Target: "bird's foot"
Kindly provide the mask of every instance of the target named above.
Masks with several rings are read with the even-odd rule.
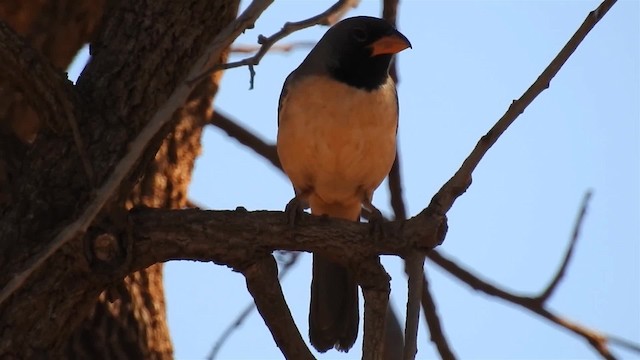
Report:
[[[304,206],[302,200],[297,196],[293,197],[285,207],[285,214],[287,219],[287,223],[292,227],[294,227],[300,219],[304,211]]]
[[[370,233],[372,237],[376,240],[384,236],[383,226],[382,226],[385,221],[386,220],[382,214],[379,209],[372,205],[371,204],[368,208],[370,212],[368,219],[369,224],[370,228]]]

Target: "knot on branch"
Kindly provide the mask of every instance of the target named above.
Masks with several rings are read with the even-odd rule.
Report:
[[[110,227],[100,226],[96,226],[89,229],[84,238],[84,249],[86,258],[90,268],[96,273],[109,275],[122,273],[124,275],[130,271],[129,267],[132,260],[132,241],[129,229],[121,229]]]
[[[110,262],[118,257],[119,247],[117,238],[113,234],[107,233],[105,234],[101,234],[96,237],[93,242],[93,254],[95,257],[95,259],[104,262]]]

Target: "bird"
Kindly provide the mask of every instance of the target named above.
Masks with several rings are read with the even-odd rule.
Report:
[[[359,221],[363,206],[381,217],[379,210],[372,205],[373,193],[390,171],[395,159],[399,109],[395,84],[388,71],[394,54],[411,47],[409,40],[387,21],[375,17],[359,16],[345,19],[337,23],[328,30],[298,67],[286,79],[280,96],[278,114],[277,153],[284,171],[292,183],[296,194],[290,203],[301,212],[302,204],[310,206],[311,215]],[[309,325],[309,342],[321,353],[333,348],[346,353],[353,345],[357,337],[359,323],[358,286],[352,270],[329,259],[313,254]]]

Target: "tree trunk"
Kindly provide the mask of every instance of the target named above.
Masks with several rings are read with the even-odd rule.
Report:
[[[153,1],[130,5],[123,1],[121,8],[111,2],[114,12],[106,14],[104,27],[93,50],[92,67],[86,68],[76,89],[91,90],[87,108],[75,110],[84,116],[78,118],[98,180],[108,174],[108,166],[126,144],[126,136],[135,135],[174,84],[183,77],[186,67],[198,56],[204,45],[236,16],[239,1],[210,2],[194,0],[178,4],[168,1]],[[22,358],[64,351],[67,358],[171,358],[172,350],[166,323],[161,264],[126,277],[101,294],[106,278],[92,272],[83,255],[83,238],[60,250],[66,254],[45,264],[47,270],[35,273],[42,289],[24,288],[0,306],[0,354]],[[185,206],[187,189],[195,158],[200,150],[200,135],[209,113],[219,79],[219,73],[196,88],[185,106],[174,115],[173,126],[157,138],[157,145],[172,130],[153,159],[148,159],[145,176],[128,198],[127,207],[139,205],[176,208]],[[23,247],[33,244],[36,249],[51,239],[46,234],[64,224],[65,215],[73,214],[72,208],[90,196],[80,166],[76,171],[70,170],[51,184],[41,184],[28,170],[8,177],[12,184],[8,196],[20,206],[8,206],[0,213],[5,225],[21,213],[29,213],[41,217],[34,228],[22,232],[20,222],[14,223],[11,230],[1,231],[3,255],[18,253],[17,257],[0,257],[0,266],[18,270],[35,251]],[[58,1],[32,2],[0,5],[0,14],[28,39],[51,38],[33,43],[58,68],[66,67],[75,53],[90,36],[104,5],[97,1],[89,5]],[[43,169],[65,167],[76,150],[50,147],[53,157],[65,158],[56,166],[26,158],[25,162]],[[177,35],[185,42],[175,46],[174,57],[168,59],[156,49],[147,49],[145,44],[166,42]],[[29,202],[67,181],[56,201]],[[92,151],[97,136],[115,135],[121,138],[101,145],[112,148]],[[56,144],[56,134],[46,133],[45,128],[34,145],[34,153],[43,143]],[[138,83],[117,94],[99,96],[99,91],[112,91],[125,80]],[[33,137],[23,135],[38,130],[37,122],[23,134],[14,128],[14,134],[28,146]],[[15,180],[23,178],[42,186],[25,198],[28,186]],[[124,131],[109,121],[115,118],[134,120]],[[68,49],[74,37],[65,37],[67,33],[82,34],[84,29],[86,37],[79,39],[74,49]],[[144,28],[141,21],[156,24],[154,29]],[[117,63],[122,73],[114,74],[110,71]],[[132,99],[127,91],[137,92],[139,98]],[[6,284],[8,278],[0,274],[0,284]],[[28,35],[39,30],[47,35]],[[137,178],[134,174],[129,181],[131,187]],[[75,15],[76,22],[63,18]],[[68,10],[84,11],[83,16]],[[59,29],[51,24],[66,24]],[[2,121],[13,119],[8,116],[2,116]],[[3,186],[0,190],[0,207],[3,193]],[[157,70],[165,72],[155,76]]]

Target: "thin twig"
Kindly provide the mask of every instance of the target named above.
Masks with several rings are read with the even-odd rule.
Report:
[[[267,143],[241,126],[224,114],[217,110],[215,110],[209,119],[208,123],[217,127],[225,132],[231,137],[235,139],[244,145],[252,149],[269,161],[277,168],[281,170],[281,165],[277,154],[276,147]]]
[[[613,335],[608,335],[609,334],[605,335],[605,337],[610,344],[625,348],[628,350],[635,352],[640,355],[640,344],[634,343],[630,341]]]
[[[442,187],[432,199],[428,207],[424,212],[439,215],[445,215],[453,205],[456,199],[466,191],[470,185],[472,173],[487,152],[504,132],[533,101],[539,95],[550,86],[550,82],[593,28],[604,16],[617,0],[605,0],[594,11],[590,12],[579,28],[537,79],[525,92],[520,98],[512,103],[506,112],[488,132],[483,136],[455,174]]]
[[[88,227],[116,191],[138,161],[153,138],[171,119],[175,111],[184,103],[196,84],[189,85],[185,80],[175,89],[167,101],[158,109],[149,122],[129,145],[129,150],[119,162],[102,186],[96,190],[96,196],[73,222],[60,231],[56,237],[48,243],[43,250],[27,261],[27,267],[11,279],[2,289],[0,293],[0,304],[4,303],[14,292],[21,288],[29,276],[42,266],[46,260],[69,241],[81,235]],[[223,50],[227,48],[244,30],[252,26],[261,13],[271,4],[274,0],[254,0],[241,15],[222,30],[206,50],[204,55],[194,63],[186,79],[192,78],[212,57],[218,59]]]
[[[349,9],[357,6],[360,0],[340,0],[323,12],[310,18],[296,22],[286,22],[279,31],[268,37],[261,35],[258,38],[258,42],[261,46],[257,53],[250,57],[237,61],[224,64],[216,64],[190,80],[192,82],[198,82],[203,78],[207,77],[214,72],[248,65],[250,73],[250,89],[253,89],[254,83],[255,72],[253,67],[259,64],[261,60],[275,43],[294,32],[316,25],[323,25],[330,26],[337,22]]]
[[[274,45],[270,48],[268,52],[276,52],[287,53],[297,49],[304,48],[312,48],[315,44],[315,42],[309,41],[300,41],[298,42],[293,42],[286,44],[278,44]],[[253,45],[236,45],[231,47],[230,52],[233,53],[253,53],[259,51],[261,48],[261,46]]]
[[[216,341],[206,359],[211,360],[215,359],[218,353],[228,338],[232,335],[234,331],[238,330],[247,317],[256,309],[255,303],[251,302],[240,313],[227,327]],[[295,264],[296,264],[300,254],[299,252],[285,252],[290,255],[286,261],[281,262],[281,267],[278,276],[279,283],[283,280]]]
[[[583,338],[605,359],[615,359],[614,355],[610,352],[607,346],[607,337],[594,330],[588,328],[561,317],[546,309],[543,304],[539,302],[533,297],[515,295],[483,280],[454,262],[448,259],[437,251],[433,250],[427,255],[430,260],[472,288],[520,306],[539,315],[544,318],[574,333]]]
[[[435,301],[429,290],[429,283],[425,272],[423,274],[423,281],[424,279],[422,298],[422,307],[423,305],[425,319],[429,328],[431,341],[433,342],[440,355],[442,360],[452,360],[456,359],[454,354],[449,345],[440,321],[437,311]]]
[[[396,152],[396,157],[390,172],[388,176],[388,184],[390,196],[390,200],[391,206],[393,210],[395,220],[405,220],[407,217],[405,201],[404,202],[402,184],[400,168],[400,159],[399,148]]]
[[[575,222],[571,239],[562,263],[554,277],[547,287],[537,298],[539,302],[543,303],[550,298],[553,293],[564,276],[569,263],[572,257],[575,246],[579,237],[580,230],[584,220],[588,205],[592,195],[592,191],[587,191],[584,196],[582,203]]]

